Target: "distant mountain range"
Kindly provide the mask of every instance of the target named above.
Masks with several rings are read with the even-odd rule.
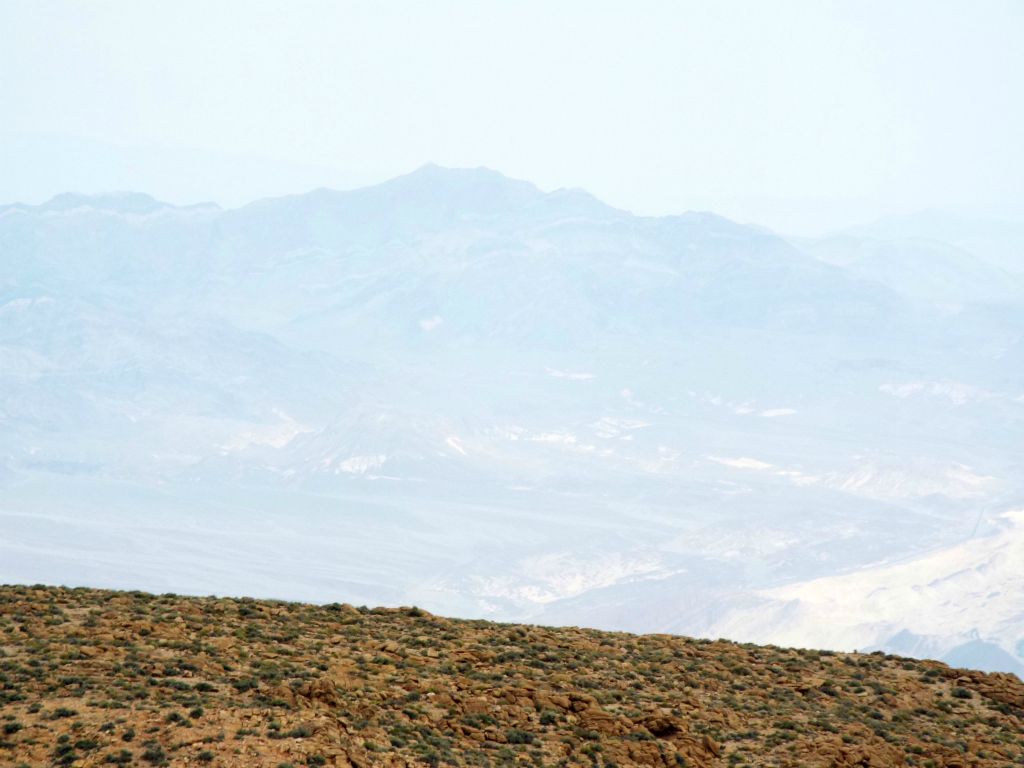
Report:
[[[210,203],[178,208],[141,194],[61,195],[45,204],[0,207],[0,581],[59,583],[376,604],[412,604],[449,614],[703,635],[846,649],[878,648],[950,658],[963,665],[1020,672],[1024,657],[1023,575],[1012,564],[1024,540],[1018,513],[1024,506],[1024,233],[1010,225],[954,222],[932,216],[890,221],[816,240],[787,238],[703,212],[651,219],[611,208],[579,189],[548,192],[489,170],[427,167],[383,184],[345,192],[324,189],[224,210]]]

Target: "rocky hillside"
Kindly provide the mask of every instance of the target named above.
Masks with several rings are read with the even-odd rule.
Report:
[[[708,766],[1005,766],[1024,763],[1024,686],[1016,677],[953,669],[939,663],[884,656],[805,651],[662,636],[647,636],[445,619],[414,608],[380,609],[42,587],[0,587],[0,764],[7,766],[355,766],[456,765]]]

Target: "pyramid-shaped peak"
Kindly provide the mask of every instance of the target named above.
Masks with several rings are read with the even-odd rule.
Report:
[[[471,167],[450,167],[427,163],[409,173],[391,180],[384,184],[417,184],[434,185],[440,188],[472,188],[476,189],[487,188],[503,188],[511,190],[528,191],[539,197],[541,192],[530,182],[510,178],[495,170],[483,166]]]
[[[531,183],[509,178],[498,172],[484,167],[468,168],[452,168],[429,163],[411,172],[365,190],[373,195],[391,199],[395,202],[420,208],[442,208],[481,213],[502,211],[517,208],[543,197],[543,193]]]

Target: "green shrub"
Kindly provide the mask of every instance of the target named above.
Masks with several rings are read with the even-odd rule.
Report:
[[[534,734],[520,729],[511,729],[506,732],[506,737],[509,744],[532,744],[535,739]]]
[[[160,745],[151,741],[141,756],[142,760],[156,766],[166,766],[168,762],[166,753]]]

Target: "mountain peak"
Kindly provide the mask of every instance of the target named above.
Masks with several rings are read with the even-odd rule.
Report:
[[[542,192],[530,182],[510,178],[495,170],[485,167],[459,168],[442,166],[432,163],[428,163],[407,174],[382,183],[378,188],[391,190],[405,194],[426,194],[435,199],[443,198],[461,206],[467,206],[471,209],[499,209],[523,205],[543,196]]]
[[[445,179],[463,181],[461,182],[486,180],[516,183],[516,181],[495,170],[485,166],[464,167],[446,166],[431,162],[427,162],[410,172],[395,178],[421,177],[436,180],[441,180]]]

